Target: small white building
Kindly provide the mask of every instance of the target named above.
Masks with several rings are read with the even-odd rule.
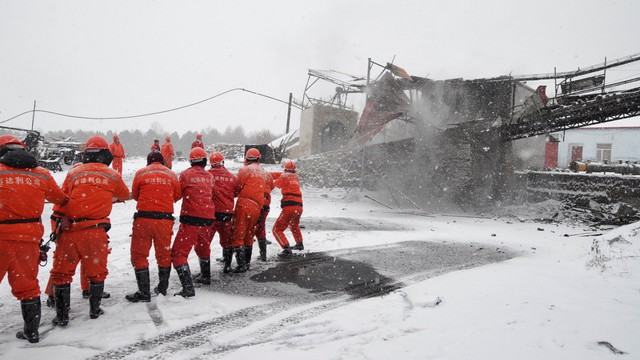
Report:
[[[640,126],[620,127],[598,127],[592,126],[553,133],[552,137],[558,140],[557,162],[557,166],[561,168],[568,168],[571,161],[592,162],[606,162],[610,163],[625,162],[636,162],[640,161]]]
[[[534,137],[513,141],[513,147],[516,157],[516,169],[521,170],[527,169],[540,170],[547,168],[569,168],[569,164],[573,161],[588,162],[606,162],[610,163],[627,162],[640,162],[640,125],[610,126],[603,124],[551,133],[549,137],[542,135]]]

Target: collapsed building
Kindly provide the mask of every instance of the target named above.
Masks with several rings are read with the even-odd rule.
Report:
[[[528,192],[539,195],[540,191],[529,191],[528,182],[541,186],[543,175],[517,171],[519,162],[517,147],[520,140],[547,135],[554,132],[636,116],[640,114],[640,87],[633,87],[640,78],[614,83],[605,83],[606,69],[640,60],[640,54],[571,72],[524,76],[503,76],[494,78],[437,80],[409,75],[404,69],[392,64],[380,65],[370,61],[384,70],[377,79],[352,76],[341,77],[339,72],[311,70],[303,101],[298,145],[291,157],[298,157],[301,175],[308,184],[319,186],[340,186],[384,190],[385,198],[378,200],[390,206],[402,207],[408,204],[420,208],[455,208],[470,211],[511,201]],[[311,99],[306,92],[318,79],[337,84],[335,95],[329,100]],[[609,202],[638,198],[639,179],[632,178],[625,187],[629,190],[608,197]],[[361,115],[346,106],[346,96],[355,93],[366,94],[366,101]],[[556,85],[555,97],[548,97],[545,84],[531,89],[526,81],[553,80]],[[605,194],[610,184],[601,180],[601,186],[590,185],[589,190]],[[549,187],[557,186],[557,180],[548,180]],[[551,191],[546,196],[554,197]]]

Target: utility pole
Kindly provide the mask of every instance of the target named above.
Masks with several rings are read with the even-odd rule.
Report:
[[[288,108],[287,117],[286,130],[286,134],[290,133],[289,132],[290,126],[290,120],[292,101],[292,94],[290,91],[289,97]]]
[[[368,58],[367,71],[367,80],[366,85],[367,87],[367,91],[365,91],[365,105],[368,100],[368,88],[370,81],[371,60],[371,59],[372,58]]]
[[[32,120],[31,129],[33,132],[34,126],[35,115],[36,107],[36,100],[34,100],[34,105],[32,115]]]

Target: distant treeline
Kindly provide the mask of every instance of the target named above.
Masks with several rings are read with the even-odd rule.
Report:
[[[111,144],[113,135],[117,134],[125,149],[126,156],[143,156],[149,153],[152,144],[154,139],[160,140],[160,144],[165,143],[165,136],[170,136],[175,152],[181,151],[184,156],[191,150],[191,144],[195,139],[197,133],[202,134],[202,140],[206,146],[218,143],[245,144],[266,144],[281,136],[283,134],[273,134],[266,130],[255,133],[247,134],[241,126],[233,128],[228,128],[222,133],[215,129],[207,129],[200,131],[189,131],[180,136],[177,132],[170,133],[165,132],[161,129],[151,129],[145,132],[138,130],[127,130],[119,132],[110,131],[106,132],[85,131],[83,130],[73,131],[69,130],[61,131],[51,131],[43,134],[47,141],[65,140],[71,137],[71,141],[85,142],[89,137],[97,134],[105,137]]]

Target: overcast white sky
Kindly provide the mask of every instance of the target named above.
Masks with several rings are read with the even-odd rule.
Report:
[[[636,1],[393,1],[296,1],[292,0],[248,1],[88,1],[0,0],[0,122],[31,109],[36,101],[38,109],[89,117],[125,116],[160,111],[200,101],[233,88],[244,88],[285,100],[290,92],[300,99],[306,83],[308,69],[333,69],[356,75],[366,75],[367,58],[382,63],[393,60],[411,74],[435,79],[492,77],[511,73],[515,75],[553,72],[554,65],[560,71],[567,71],[640,52],[640,2]],[[36,113],[35,128],[40,130],[79,129],[121,130],[138,128],[144,131],[157,121],[165,130],[182,132],[213,127],[223,130],[230,126],[242,125],[248,131],[268,129],[275,133],[284,133],[287,111],[285,104],[240,91],[235,91],[191,108],[162,115],[126,120],[75,120],[50,114]],[[31,128],[31,114],[1,124],[7,126]],[[299,127],[299,110],[292,112],[292,129]],[[640,63],[634,67],[620,77],[640,73]],[[315,96],[331,96],[329,92]]]

